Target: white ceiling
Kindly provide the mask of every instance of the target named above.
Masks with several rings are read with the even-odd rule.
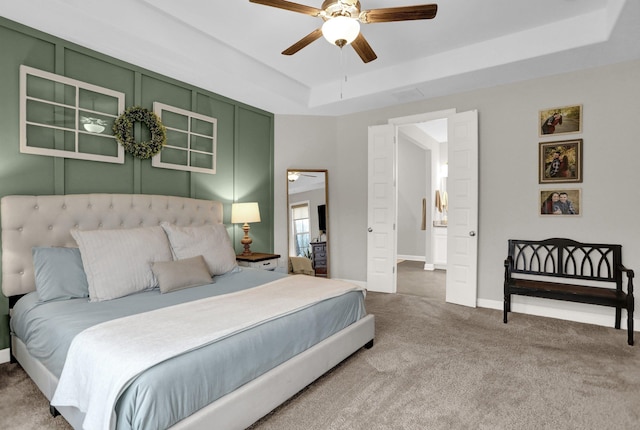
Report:
[[[294,194],[318,189],[323,189],[325,186],[325,176],[324,172],[301,171],[303,172],[299,172],[299,177],[294,181],[288,181],[288,194]]]
[[[378,56],[377,60],[364,65],[349,45],[342,50],[321,38],[291,57],[279,53],[322,24],[322,19],[252,3],[246,0],[0,0],[0,15],[137,65],[277,114],[340,115],[480,88],[640,58],[640,0],[439,0],[437,16],[431,20],[367,24],[361,27],[362,32]],[[361,0],[363,10],[428,3],[420,0]],[[297,2],[319,8],[323,0],[301,0]]]
[[[448,141],[447,119],[439,119],[426,122],[414,124],[417,127],[424,133],[430,136],[434,140],[439,143],[449,142]]]

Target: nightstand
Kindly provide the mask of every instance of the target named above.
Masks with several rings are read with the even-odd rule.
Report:
[[[239,266],[249,267],[254,268],[271,271],[275,270],[278,265],[278,260],[281,256],[277,254],[257,253],[255,252],[247,256],[240,254],[235,257]]]
[[[326,242],[311,242],[310,244],[312,248],[312,259],[313,265],[315,272],[315,276],[320,277],[327,277],[327,255]]]

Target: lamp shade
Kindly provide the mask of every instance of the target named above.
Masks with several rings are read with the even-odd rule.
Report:
[[[360,31],[360,23],[355,19],[344,16],[337,16],[326,20],[322,27],[322,32],[325,39],[331,43],[341,47],[351,43],[358,35]]]
[[[236,223],[248,223],[259,222],[261,221],[260,216],[258,202],[250,202],[248,203],[233,203],[232,206],[231,222],[235,224]]]

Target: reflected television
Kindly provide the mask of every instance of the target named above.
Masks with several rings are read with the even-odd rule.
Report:
[[[317,209],[318,211],[318,227],[321,232],[326,232],[326,205],[324,204],[322,205],[318,205]]]

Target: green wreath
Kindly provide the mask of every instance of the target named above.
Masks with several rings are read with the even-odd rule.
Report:
[[[113,131],[117,140],[126,150],[134,156],[141,159],[147,159],[154,156],[162,149],[166,142],[166,129],[157,115],[153,112],[139,106],[134,106],[129,108],[115,120],[113,127]],[[135,122],[141,122],[146,125],[152,135],[150,141],[136,142],[133,135],[133,126]]]

